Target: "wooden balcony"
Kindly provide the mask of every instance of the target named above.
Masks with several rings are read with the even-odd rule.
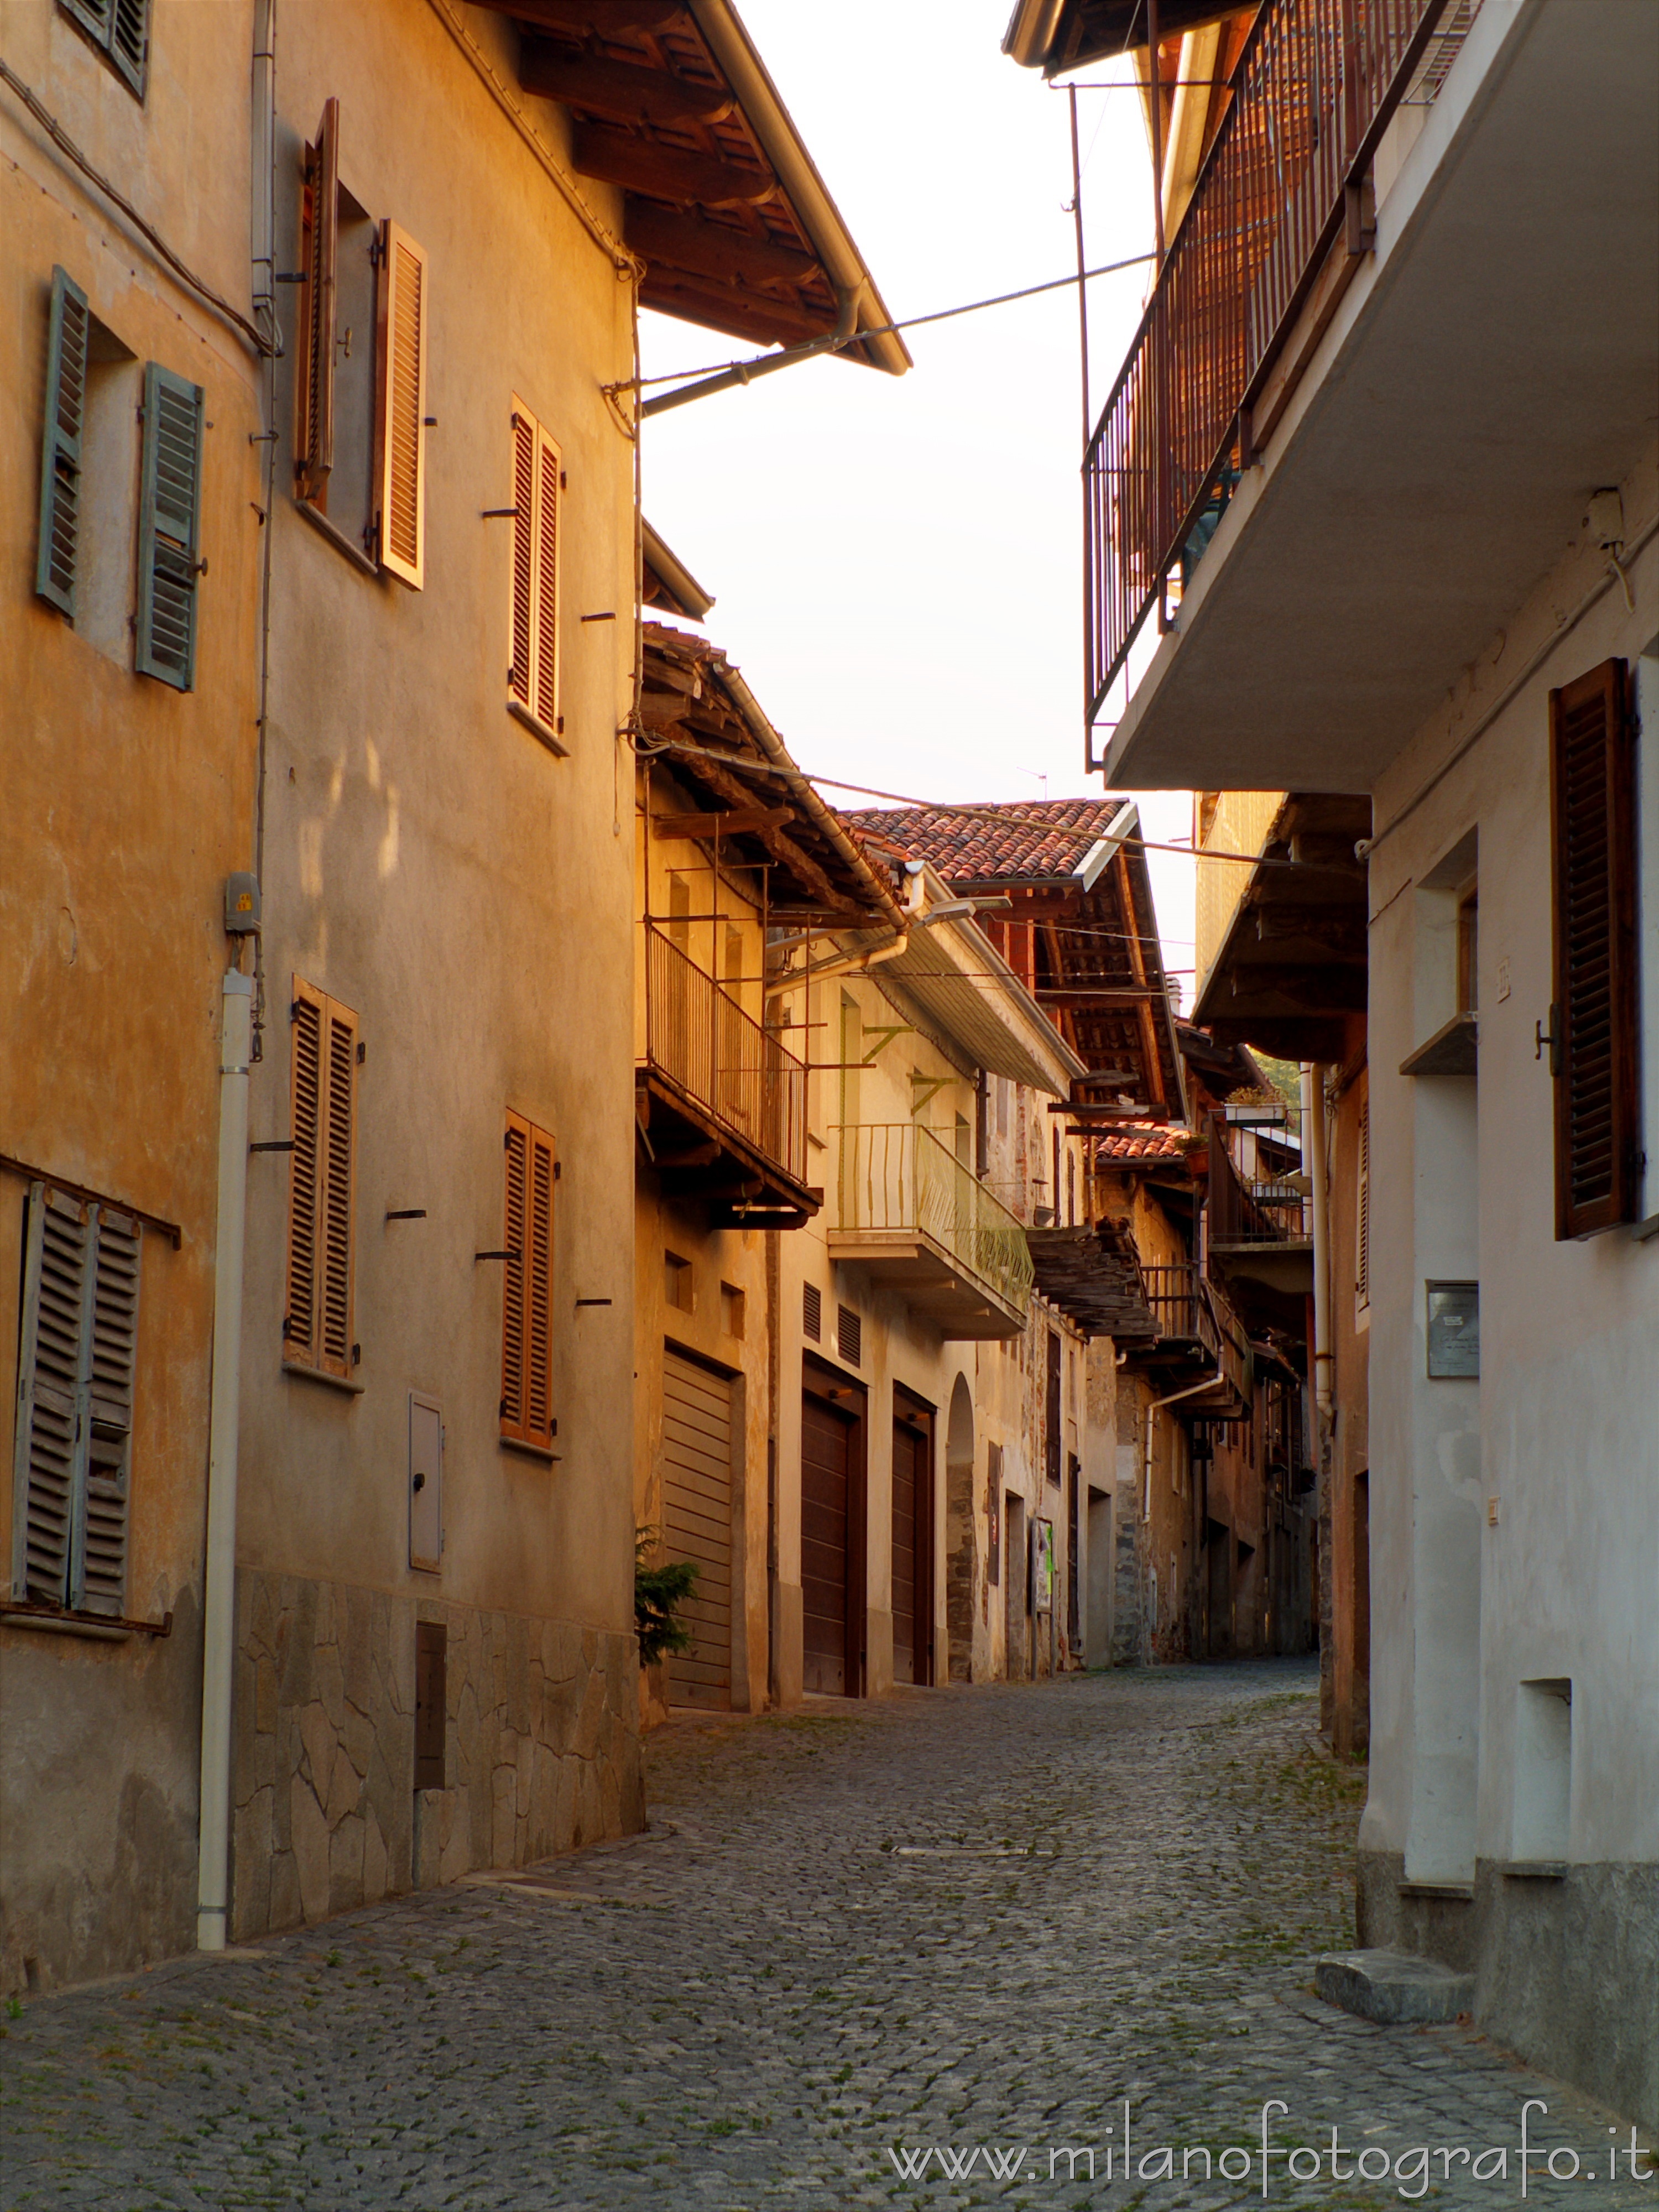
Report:
[[[1155,1376],[1162,1396],[1198,1384],[1192,1395],[1179,1401],[1183,1416],[1231,1419],[1244,1416],[1252,1404],[1249,1341],[1225,1298],[1189,1263],[1142,1267],[1147,1302],[1154,1318],[1156,1335],[1123,1346],[1126,1366]]]
[[[935,1321],[949,1340],[1009,1339],[1022,1334],[1029,1312],[1034,1268],[1024,1229],[1015,1216],[929,1131],[915,1124],[848,1126],[841,1129],[836,1214],[827,1241],[833,1259],[862,1267],[873,1280],[897,1288],[913,1310]]]
[[[1384,131],[1413,82],[1447,10],[1444,0],[1267,0],[1232,76],[1231,100],[1085,457],[1086,685],[1089,720],[1095,720],[1147,614],[1165,605],[1171,580],[1188,580],[1285,393],[1275,374],[1293,327],[1316,289],[1328,317],[1371,239],[1370,167]]]
[[[644,1052],[635,1073],[636,1119],[665,1194],[704,1199],[715,1227],[792,1228],[802,1225],[822,1205],[823,1191],[805,1185],[806,1070],[802,1063],[662,932],[647,923],[645,929]]]
[[[1312,1292],[1312,1199],[1302,1168],[1298,1133],[1290,1125],[1296,1117],[1290,1109],[1230,1105],[1209,1116],[1208,1144],[1207,1248],[1213,1271],[1218,1265],[1225,1279],[1241,1275],[1293,1296]]]

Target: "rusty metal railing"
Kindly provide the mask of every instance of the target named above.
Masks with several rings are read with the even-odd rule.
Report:
[[[1266,0],[1232,76],[1232,95],[1085,458],[1085,694],[1091,724],[1149,611],[1164,602],[1171,572],[1196,558],[1249,455],[1248,412],[1324,262],[1348,221],[1351,246],[1358,252],[1365,178],[1384,128],[1415,80],[1429,43],[1460,35],[1473,12],[1468,0]]]
[[[1142,1266],[1147,1299],[1156,1321],[1159,1343],[1185,1344],[1203,1352],[1218,1377],[1230,1385],[1243,1407],[1250,1404],[1249,1342],[1229,1304],[1191,1263]]]
[[[1310,1239],[1312,1204],[1302,1170],[1299,1113],[1290,1108],[1229,1106],[1208,1115],[1208,1233],[1212,1249],[1243,1244],[1304,1243]]]
[[[648,1064],[694,1105],[799,1183],[805,1183],[806,1164],[806,1067],[661,931],[646,926],[646,1048]]]

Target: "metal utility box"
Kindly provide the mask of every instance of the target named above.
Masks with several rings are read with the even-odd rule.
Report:
[[[411,1391],[409,1414],[409,1543],[410,1567],[434,1572],[441,1571],[443,1539],[442,1519],[443,1427],[438,1401]]]

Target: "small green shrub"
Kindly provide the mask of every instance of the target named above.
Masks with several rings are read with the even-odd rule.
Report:
[[[678,1616],[678,1608],[694,1594],[698,1571],[696,1564],[687,1561],[651,1565],[647,1557],[658,1532],[646,1528],[636,1534],[635,1598],[636,1632],[641,1666],[653,1665],[669,1653],[683,1653],[693,1648],[691,1632]]]

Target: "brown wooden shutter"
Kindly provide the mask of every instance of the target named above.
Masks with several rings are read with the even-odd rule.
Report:
[[[1554,948],[1552,1071],[1556,1079],[1554,1133],[1557,1239],[1579,1237],[1635,1218],[1638,1177],[1638,1118],[1634,732],[1626,663],[1613,659],[1550,696]]]
[[[551,1137],[522,1117],[508,1111],[505,1135],[506,1196],[504,1249],[520,1256],[504,1261],[501,1433],[503,1439],[550,1450],[556,1425],[552,1413],[551,1370],[554,1152]]]
[[[284,1356],[289,1362],[349,1380],[354,1365],[356,1082],[358,1024],[353,1012],[296,978],[293,995],[292,1139]]]
[[[500,1407],[501,1433],[505,1440],[529,1442],[526,1424],[525,1252],[526,1246],[527,1194],[531,1125],[509,1110],[505,1135],[505,1195],[504,1248],[513,1256],[503,1262],[502,1386]]]
[[[561,731],[560,708],[559,594],[559,510],[562,468],[560,449],[544,430],[537,434],[535,714],[544,728],[554,734]]]
[[[422,587],[424,550],[424,422],[426,396],[426,340],[428,308],[427,256],[422,249],[389,220],[383,226],[380,248],[377,371],[379,381],[376,441],[380,565],[416,590]]]
[[[125,1613],[127,1577],[131,1443],[137,1363],[141,1231],[138,1222],[105,1205],[92,1208],[92,1266],[85,1368],[81,1513],[71,1577],[71,1604],[76,1609],[118,1617]]]
[[[536,629],[535,609],[537,428],[532,419],[515,405],[512,416],[514,515],[508,686],[511,697],[528,710],[532,707]]]
[[[1356,1250],[1356,1314],[1365,1311],[1370,1304],[1370,1150],[1369,1101],[1360,1108],[1358,1138]]]
[[[322,1170],[322,1061],[327,1000],[296,978],[293,986],[290,1128],[291,1137],[286,1307],[283,1325],[284,1358],[299,1364],[315,1365],[318,1348],[319,1208]]]
[[[301,337],[296,374],[295,477],[297,495],[325,512],[329,477],[333,461],[334,365],[337,282],[338,101],[332,97],[325,102],[315,143],[305,148],[301,216]]]

